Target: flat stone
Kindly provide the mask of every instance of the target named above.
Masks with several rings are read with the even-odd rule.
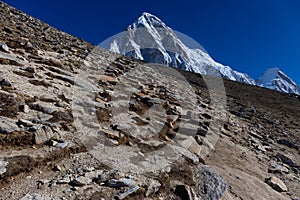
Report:
[[[192,153],[184,148],[179,146],[172,145],[171,147],[170,145],[171,148],[183,156],[189,160],[194,164],[199,164],[199,160],[198,156],[193,153]]]
[[[254,137],[261,140],[263,139],[263,137],[255,132],[251,131],[250,130],[249,134]]]
[[[132,194],[138,190],[139,190],[139,186],[135,186],[131,188],[122,193],[121,193],[116,196],[115,195],[115,199],[119,199],[120,200],[124,199],[128,196]]]
[[[112,179],[108,180],[107,185],[110,187],[125,187],[125,186],[129,187],[133,187],[137,185],[137,184],[134,180],[127,178],[122,178],[120,179]]]
[[[2,116],[0,116],[0,133],[3,134],[7,134],[15,131],[19,131],[20,129],[17,125],[15,120],[13,119]]]
[[[53,113],[53,109],[51,108],[45,107],[39,104],[33,104],[29,107],[31,107],[31,109],[35,110],[48,114],[52,114]]]
[[[75,186],[81,186],[88,185],[92,183],[92,180],[90,178],[82,176],[75,178],[74,180],[70,182],[70,185]]]
[[[64,177],[64,178],[57,180],[57,184],[66,184],[70,183],[70,178],[68,177]]]
[[[110,76],[103,75],[100,75],[99,78],[99,80],[103,82],[107,82],[113,84],[119,83],[117,82],[119,81],[115,78]]]
[[[179,143],[180,145],[181,146],[186,149],[192,153],[193,153],[200,157],[202,148],[201,147],[192,136],[188,136],[190,137],[187,137],[187,139],[185,139]]]
[[[275,190],[279,192],[286,192],[288,190],[286,186],[283,181],[278,178],[274,176],[273,176],[271,177],[270,177],[266,179],[266,183],[269,185]]]
[[[17,123],[18,125],[22,125],[27,127],[31,127],[34,126],[34,122],[33,124],[31,121],[23,119],[19,119]]]

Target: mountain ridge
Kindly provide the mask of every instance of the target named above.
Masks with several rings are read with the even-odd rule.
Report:
[[[269,68],[264,72],[260,78],[256,81],[258,85],[274,90],[281,92],[287,93],[291,93],[295,94],[300,95],[300,87],[290,78],[283,72],[278,68]]]
[[[148,13],[143,13],[135,22],[127,27],[126,31],[116,36],[116,39],[111,43],[110,50],[131,57],[149,62],[162,64],[182,69],[189,71],[206,75],[218,76],[229,79],[254,85],[255,81],[247,75],[233,70],[229,67],[216,62],[211,58],[207,52],[203,51],[201,45],[196,49],[191,49],[184,44],[178,37],[175,32],[157,17]]]
[[[196,49],[191,49],[179,38],[175,32],[156,16],[145,11],[137,20],[126,28],[126,31],[116,36],[109,49],[114,52],[120,53],[127,56],[146,61],[146,62],[163,64],[172,67],[174,67],[189,71],[206,75],[219,76],[231,80],[246,83],[252,85],[256,85],[281,92],[290,93],[299,95],[299,87],[289,78],[291,81],[281,81],[275,80],[273,81],[276,86],[270,86],[270,84],[264,84],[260,81],[256,81],[247,74],[236,71],[229,66],[225,66],[213,60],[207,52],[203,50],[201,45]]]

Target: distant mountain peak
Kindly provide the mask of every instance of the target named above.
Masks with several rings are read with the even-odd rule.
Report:
[[[257,81],[257,84],[263,87],[264,87],[282,92],[289,93],[300,94],[300,88],[294,81],[278,68],[268,68],[263,74]]]
[[[255,85],[255,81],[246,74],[232,70],[229,66],[225,66],[213,60],[207,52],[198,44],[199,47],[190,49],[178,36],[176,32],[169,27],[156,16],[146,12],[144,12],[134,23],[127,27],[127,31],[120,34],[111,42],[110,50],[131,57],[143,60],[150,63],[156,63],[170,66],[171,67],[178,68],[196,73],[221,77],[228,79],[245,83]]]
[[[141,16],[132,24],[128,27],[130,29],[143,28],[147,27],[146,28],[154,27],[152,28],[167,28],[166,24],[164,22],[154,15],[147,12],[143,12]]]

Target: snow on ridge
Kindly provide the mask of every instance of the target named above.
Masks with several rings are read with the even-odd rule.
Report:
[[[256,81],[248,75],[234,70],[229,66],[225,66],[213,60],[200,44],[198,48],[191,49],[184,44],[176,33],[157,17],[145,11],[135,22],[127,27],[126,31],[118,35],[113,41],[110,46],[110,50],[131,57],[143,60],[147,62],[162,64],[205,75],[220,76],[226,79],[246,83],[252,85],[257,85],[282,92],[300,94],[300,88],[286,75],[277,68],[271,68],[266,71],[261,78]]]
[[[283,72],[278,68],[268,68],[263,74],[257,81],[257,84],[262,87],[264,87],[281,92],[287,93],[291,93],[295,94],[300,95],[300,87],[290,78]]]

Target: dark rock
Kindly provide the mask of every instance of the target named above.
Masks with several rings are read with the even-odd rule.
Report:
[[[176,196],[177,194],[178,198],[179,196],[181,200],[192,200],[194,199],[190,191],[190,187],[186,185],[177,185],[174,192]]]
[[[13,32],[11,29],[11,28],[5,26],[3,29],[3,31],[4,31],[9,34],[12,34]]]
[[[299,146],[288,140],[284,139],[280,139],[276,141],[278,142],[276,143],[287,146],[288,147],[293,148],[297,150],[299,150]]]
[[[30,109],[28,105],[20,105],[19,108],[19,110],[25,113],[28,113]]]
[[[12,85],[8,80],[4,79],[3,78],[0,82],[0,85],[3,86],[11,87]]]
[[[216,172],[211,168],[208,166],[200,166],[199,171],[200,176],[198,180],[196,181],[200,181],[202,182],[200,188],[200,190],[205,198],[206,199],[214,200],[218,200],[222,197],[228,186],[225,180]]]
[[[18,126],[22,126],[21,125],[26,127],[30,127],[34,126],[34,122],[33,124],[31,121],[23,119],[19,119],[17,123]]]
[[[35,68],[33,67],[29,67],[31,66],[26,67],[22,66],[24,67],[20,67],[20,69],[26,71],[30,73],[35,73]]]
[[[296,166],[293,160],[286,156],[280,153],[277,153],[276,158],[280,161],[290,166],[291,167],[295,167]]]
[[[39,111],[44,113],[49,114],[53,113],[53,110],[50,108],[42,106],[39,104],[32,104],[28,106],[31,108],[31,109]]]

